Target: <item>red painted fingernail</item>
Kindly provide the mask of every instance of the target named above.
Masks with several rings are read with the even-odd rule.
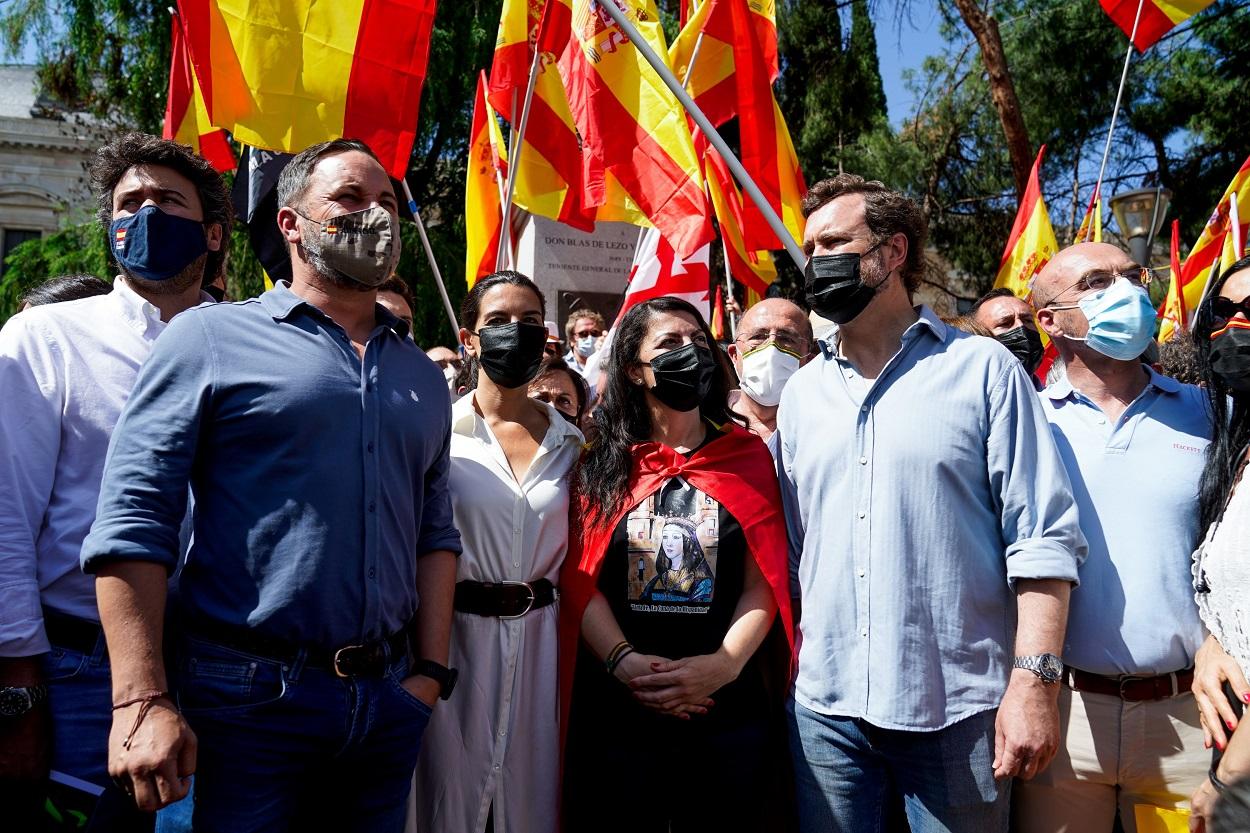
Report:
[[[1227,728],[1231,731],[1235,730],[1235,726],[1233,722],[1231,721],[1226,721]]]
[[[1250,703],[1250,693],[1247,693],[1241,696],[1244,702]]]

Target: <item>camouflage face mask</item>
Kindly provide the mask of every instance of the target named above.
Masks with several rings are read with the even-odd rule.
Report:
[[[392,275],[399,261],[401,245],[397,218],[379,205],[358,211],[337,215],[322,221],[305,219],[321,228],[316,241],[305,241],[305,247],[320,257],[325,264],[358,283],[375,288]]]

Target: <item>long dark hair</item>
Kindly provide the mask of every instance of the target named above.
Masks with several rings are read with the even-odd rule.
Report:
[[[642,386],[631,384],[628,370],[638,364],[641,345],[652,317],[659,313],[684,313],[692,317],[702,331],[716,363],[710,390],[699,406],[701,416],[718,425],[737,419],[727,406],[732,377],[728,358],[718,349],[706,322],[695,307],[681,299],[665,296],[638,303],[625,314],[616,329],[604,370],[604,387],[600,404],[593,414],[597,437],[578,465],[574,486],[591,507],[589,519],[579,519],[587,526],[608,521],[618,513],[627,497],[632,460],[631,446],[650,439],[652,428],[645,392]]]
[[[1237,393],[1229,389],[1211,367],[1211,336],[1217,325],[1211,306],[1229,277],[1250,267],[1250,257],[1242,257],[1222,276],[1213,276],[1213,284],[1206,299],[1198,309],[1192,334],[1199,370],[1209,398],[1209,405],[1213,421],[1213,439],[1208,448],[1199,494],[1201,528],[1204,532],[1219,519],[1234,483],[1235,476],[1250,437],[1250,395]],[[1232,403],[1231,418],[1229,411],[1230,398]]]
[[[493,288],[503,285],[510,285],[527,289],[534,293],[538,300],[540,309],[546,310],[545,296],[538,286],[527,276],[512,270],[500,270],[476,282],[469,290],[461,303],[459,319],[460,326],[475,332],[483,298]],[[466,355],[461,370],[455,381],[457,388],[464,387],[467,392],[475,389],[478,384],[479,363],[475,357]]]

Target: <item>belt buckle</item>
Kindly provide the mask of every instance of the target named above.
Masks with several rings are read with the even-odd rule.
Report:
[[[356,651],[366,646],[358,645],[345,646],[335,651],[332,664],[335,674],[340,678],[349,678],[354,674],[344,672],[340,666],[340,662],[349,659],[344,656],[344,652]]]
[[[525,588],[529,597],[525,607],[521,612],[513,615],[506,615],[500,616],[497,618],[509,620],[521,618],[528,614],[533,608],[536,602],[536,595],[533,587],[531,583],[527,581],[502,581],[498,584],[505,586],[520,586]]]
[[[1145,678],[1125,675],[1119,678],[1118,685],[1118,695],[1121,700],[1128,700],[1125,693],[1126,685],[1140,681]]]

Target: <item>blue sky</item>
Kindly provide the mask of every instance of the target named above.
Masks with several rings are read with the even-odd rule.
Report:
[[[940,18],[935,5],[930,3],[913,3],[909,20],[896,22],[891,4],[878,3],[874,16],[879,60],[890,122],[896,127],[910,114],[915,102],[912,95],[904,86],[903,75],[907,69],[918,70],[925,58],[940,51],[942,44],[938,30]]]

